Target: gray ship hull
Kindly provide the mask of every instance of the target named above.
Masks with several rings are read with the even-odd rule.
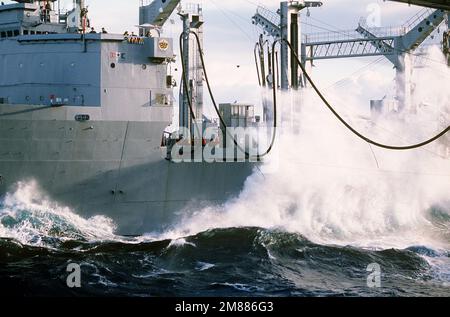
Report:
[[[248,176],[252,173],[255,163],[220,162],[214,163],[174,163],[165,159],[165,148],[161,147],[161,135],[168,122],[100,121],[77,122],[63,117],[73,118],[70,107],[55,109],[51,108],[38,111],[30,111],[28,106],[22,109],[16,105],[11,116],[11,108],[2,105],[3,113],[0,108],[0,197],[13,190],[19,182],[35,180],[46,195],[61,205],[72,208],[74,212],[86,218],[98,215],[102,215],[112,219],[117,226],[117,234],[126,235],[139,235],[150,232],[161,231],[180,220],[184,216],[205,206],[220,204],[240,192]],[[46,120],[46,115],[54,119]]]

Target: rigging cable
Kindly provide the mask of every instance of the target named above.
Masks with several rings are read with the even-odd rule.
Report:
[[[306,70],[305,66],[301,62],[296,52],[294,51],[290,42],[284,39],[278,39],[272,43],[272,52],[275,52],[275,47],[277,43],[285,42],[288,47],[289,47],[302,71],[314,90],[327,107],[342,124],[355,135],[364,141],[372,145],[389,150],[402,151],[415,149],[423,147],[434,142],[442,137],[450,131],[450,125],[440,133],[430,139],[420,143],[407,146],[393,146],[380,143],[373,140],[363,135],[355,129],[340,116],[338,112],[334,109],[326,98],[318,88]],[[226,125],[218,108],[212,92],[206,70],[203,53],[198,35],[195,32],[191,31],[188,33],[193,33],[197,42],[205,78],[210,96],[217,114],[224,128],[226,129]],[[277,116],[277,93],[275,71],[272,75],[273,82],[272,86],[273,90],[274,125],[274,129],[270,146],[264,154],[256,156],[259,158],[266,156],[272,150],[276,138]],[[233,139],[235,145],[244,152],[247,158],[251,155],[241,148],[234,137]],[[193,116],[192,100],[188,97],[188,101],[191,112]],[[185,33],[183,32],[180,36],[180,48],[182,51],[182,38]],[[184,61],[182,60],[184,77],[186,77]],[[275,53],[272,56],[272,64],[275,65]],[[185,84],[186,91],[188,91],[186,82]],[[414,55],[413,53],[404,51],[407,53]],[[335,33],[342,33],[339,31]],[[402,50],[394,49],[400,51]]]
[[[182,70],[183,76],[182,74],[182,79],[185,90],[187,95],[188,103],[189,108],[192,120],[195,121],[196,119],[195,111],[194,111],[192,103],[192,98],[190,93],[189,92],[188,79],[186,75],[186,66],[184,62],[183,45],[183,40],[182,36],[184,33],[181,34],[179,43],[180,47]],[[198,134],[201,135],[197,124],[195,124],[196,128]],[[184,98],[184,93],[183,95],[183,100]],[[187,121],[186,124],[188,124]],[[180,124],[181,126],[181,121]]]
[[[260,72],[258,62],[257,53],[257,49],[259,49],[259,44],[258,41],[255,45],[254,50],[254,56],[256,68],[258,79],[259,86],[263,85],[262,84]]]
[[[350,124],[345,121],[333,107],[319,89],[306,70],[305,66],[301,62],[297,54],[293,48],[290,42],[284,39],[279,39],[273,42],[272,51],[274,51],[277,43],[285,43],[290,49],[297,62],[304,74],[307,79],[310,83],[312,87],[323,102],[327,107],[342,124],[354,134],[361,139],[368,143],[378,147],[390,150],[400,151],[409,150],[420,148],[425,146],[434,142],[442,137],[450,131],[450,126],[449,126],[441,132],[435,136],[426,141],[417,144],[406,146],[393,146],[380,143],[373,140],[365,136],[352,127]],[[274,84],[273,88],[274,102],[274,107],[276,107],[276,89]]]
[[[347,85],[347,81],[351,79],[355,76],[361,74],[357,79],[358,79],[365,73],[370,70],[375,66],[380,63],[386,62],[385,61],[384,57],[381,57],[360,68],[345,77],[340,79],[324,89],[327,90],[336,87],[341,87]]]
[[[251,41],[253,40],[248,32],[240,26],[239,23],[235,22],[229,15],[216,4],[214,0],[212,0],[213,5],[220,11],[223,15],[224,16],[237,28]]]
[[[278,39],[272,43],[272,52],[275,52],[275,48],[277,43],[285,42],[292,52],[297,62],[304,74],[306,78],[310,83],[312,87],[323,102],[333,114],[345,127],[362,140],[377,147],[397,151],[411,150],[423,147],[434,142],[442,137],[450,131],[450,125],[440,133],[433,137],[423,142],[407,146],[393,146],[380,143],[373,140],[365,136],[359,132],[343,119],[329,102],[316,85],[301,62],[296,52],[294,51],[290,42],[283,39]],[[180,48],[182,56],[183,54],[183,49],[182,40],[184,36],[189,36],[189,34],[193,34],[198,45],[199,54],[202,65],[209,94],[215,110],[221,123],[221,130],[226,129],[226,125],[222,116],[217,106],[210,84],[206,69],[203,53],[198,35],[191,30],[188,35],[183,32],[180,36]],[[269,154],[273,148],[276,139],[277,117],[277,89],[275,83],[277,82],[275,72],[273,72],[272,75],[273,101],[274,129],[271,142],[266,152],[262,154],[258,154],[257,157],[259,159]],[[235,138],[233,137],[234,144],[245,154],[246,158],[253,157],[239,145]],[[185,89],[188,91],[184,60],[182,62]],[[188,92],[188,102],[192,117],[195,118],[191,99]],[[272,56],[272,64],[275,65],[275,53]]]
[[[266,74],[265,69],[265,63],[264,58],[265,48],[266,44],[270,52],[270,45],[268,41],[263,41],[261,37],[259,41],[255,43],[254,52],[254,60],[256,68],[258,80],[258,83],[260,87],[266,86],[266,81],[267,79],[265,75]],[[270,64],[270,59],[269,57],[268,61]],[[258,62],[258,54],[259,56],[259,63]],[[262,64],[260,65],[258,64],[260,63]],[[270,65],[269,65],[269,69],[270,69]]]
[[[183,56],[183,37],[193,34],[196,40],[203,71],[209,94],[215,110],[219,118],[221,125],[221,130],[231,136],[236,147],[245,154],[246,159],[252,158],[256,158],[258,160],[268,155],[272,150],[274,146],[277,134],[276,132],[277,128],[277,112],[276,103],[273,104],[273,131],[271,141],[269,146],[267,150],[262,154],[259,153],[255,156],[249,153],[239,145],[234,136],[231,135],[227,129],[227,126],[221,114],[212,91],[206,69],[201,42],[197,33],[193,31],[189,31],[189,35],[184,32],[180,33],[180,46],[181,56]],[[182,62],[183,76],[185,84],[186,91],[188,92],[188,102],[190,110],[192,115],[194,115],[192,101],[189,95],[186,82],[187,82],[186,74],[185,70],[186,66],[184,63],[184,59],[182,58]],[[274,91],[275,95],[276,95],[276,90]]]

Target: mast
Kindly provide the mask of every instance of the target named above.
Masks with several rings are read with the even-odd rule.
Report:
[[[203,71],[200,53],[203,49],[203,25],[204,21],[201,6],[197,4],[189,4],[179,14],[183,22],[183,30],[184,34],[183,41],[183,56],[181,57],[185,66],[185,74],[182,79],[183,83],[186,77],[189,81],[183,84],[182,88],[183,94],[180,99],[179,114],[179,124],[180,128],[187,128],[191,131],[191,135],[195,135],[195,132],[202,131],[203,111]],[[192,117],[189,104],[191,103],[196,120]],[[199,47],[195,36],[189,32],[194,32],[198,37],[200,43]]]
[[[281,70],[280,68],[281,76],[281,89],[286,90],[291,88],[298,89],[300,85],[299,66],[294,54],[300,57],[301,37],[301,31],[300,18],[299,14],[301,10],[307,7],[318,7],[322,5],[322,3],[313,1],[294,1],[290,0],[281,2],[279,14],[280,14],[280,35],[282,40],[281,47],[281,58],[280,62]],[[292,51],[290,51],[286,41],[290,42],[292,47]]]

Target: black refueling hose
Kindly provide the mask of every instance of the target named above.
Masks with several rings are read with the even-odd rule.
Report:
[[[200,58],[209,94],[215,110],[220,120],[221,126],[222,131],[232,137],[234,143],[237,148],[245,154],[246,159],[253,158],[258,160],[268,155],[272,150],[274,146],[276,138],[277,120],[277,114],[276,103],[274,103],[273,108],[274,113],[273,126],[273,130],[271,142],[267,150],[263,154],[259,154],[255,156],[249,153],[239,145],[234,136],[230,135],[227,129],[226,124],[222,116],[218,107],[212,91],[206,69],[201,42],[197,33],[189,31],[190,34],[186,34],[185,32],[181,33],[179,41],[180,41],[180,47],[181,55],[183,58],[183,36],[188,36],[193,33],[196,40]],[[185,72],[186,66],[184,63],[184,59],[181,57],[182,64],[183,76],[186,90],[188,94],[188,102],[190,109],[193,118],[195,118],[191,98],[190,99],[187,83],[188,79]]]
[[[329,102],[312,79],[293,48],[290,42],[284,39],[278,39],[273,42],[272,47],[272,65],[276,64],[275,55],[275,48],[278,43],[284,43],[288,46],[302,71],[314,90],[326,106],[341,123],[349,130],[359,138],[370,144],[387,150],[402,151],[415,149],[423,147],[436,141],[442,137],[450,131],[450,126],[435,136],[421,143],[405,146],[392,146],[377,142],[365,136],[354,128],[346,121],[340,115]],[[198,34],[189,30],[189,34],[181,33],[180,38],[180,50],[183,58],[183,36],[188,36],[193,33],[196,40],[204,74],[209,94],[215,110],[221,123],[221,128],[224,133],[229,133],[226,128],[226,125],[215,100],[210,84],[207,73],[201,43]],[[255,158],[259,159],[268,155],[273,148],[276,139],[277,119],[277,80],[275,71],[272,71],[273,108],[273,130],[271,142],[269,147],[263,154],[259,154],[255,157],[250,154],[241,147],[232,135],[235,146],[245,154],[246,158]],[[186,66],[182,57],[183,80],[184,86],[188,96],[188,103],[192,117],[195,121],[195,115],[187,83],[188,79],[186,75]],[[261,83],[259,69],[257,69],[259,82]],[[256,46],[255,48],[255,60],[256,58]]]
[[[341,117],[337,111],[333,108],[329,102],[318,88],[306,70],[305,66],[301,62],[297,54],[293,49],[291,43],[284,39],[279,39],[274,42],[272,46],[273,52],[277,43],[285,42],[288,46],[296,59],[298,64],[302,70],[305,76],[310,83],[312,87],[323,102],[339,121],[348,129],[354,134],[361,139],[368,143],[378,147],[390,150],[398,151],[402,151],[415,149],[423,147],[429,144],[434,142],[442,137],[450,131],[450,125],[440,133],[428,140],[417,144],[406,146],[392,146],[380,143],[373,140],[365,136],[359,132],[355,129]],[[276,89],[275,84],[273,86],[274,104],[276,104]]]
[[[254,49],[254,56],[256,69],[257,73],[258,81],[259,86],[262,86],[262,84],[260,72],[258,62],[257,54],[257,50],[259,47],[259,43],[256,43]]]

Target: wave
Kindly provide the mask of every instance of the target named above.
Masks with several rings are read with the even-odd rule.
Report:
[[[433,249],[450,249],[450,166],[449,161],[450,141],[448,137],[424,148],[412,151],[394,152],[373,147],[350,134],[330,113],[310,90],[304,88],[301,93],[280,94],[280,125],[276,146],[270,157],[247,181],[244,189],[239,196],[221,205],[194,211],[174,225],[163,237],[169,238],[191,235],[211,229],[246,226],[283,230],[292,233],[298,233],[319,244],[351,245],[356,247],[383,249],[394,248],[403,249],[417,245],[425,245]],[[438,70],[430,66],[415,73],[411,80],[417,89],[410,103],[404,109],[371,118],[367,98],[368,94],[367,87],[375,87],[380,83],[370,82],[380,77],[368,78],[355,82],[351,93],[344,92],[340,89],[327,91],[327,97],[355,128],[373,139],[390,144],[409,144],[422,140],[448,125],[450,96],[444,82],[436,78],[434,72]],[[429,54],[439,60],[445,57],[434,47]]]
[[[113,295],[142,295],[161,296],[216,295],[223,296],[358,296],[407,296],[435,294],[441,296],[448,293],[449,282],[448,269],[450,261],[449,253],[439,255],[438,251],[419,246],[403,250],[390,249],[384,250],[369,250],[346,246],[327,246],[315,244],[299,234],[250,227],[209,230],[193,236],[185,237],[185,243],[171,244],[172,240],[132,243],[110,241],[93,243],[81,242],[63,245],[56,251],[41,247],[20,245],[12,240],[0,239],[0,263],[15,263],[6,276],[24,276],[29,273],[29,258],[33,257],[33,274],[37,280],[30,282],[37,291],[41,286],[40,280],[46,281],[63,271],[68,260],[82,264],[83,280],[89,285],[79,291],[84,295],[105,295],[105,291]],[[383,271],[383,288],[370,290],[366,285],[368,265],[372,263],[378,263]],[[3,265],[0,272],[3,272],[8,265]],[[440,266],[434,266],[433,262],[440,262]]]
[[[0,202],[0,236],[4,238],[10,238],[26,245],[46,247],[55,247],[62,242],[70,240],[89,241],[101,241],[119,239],[114,233],[115,226],[111,220],[103,216],[96,216],[89,219],[85,219],[79,216],[69,208],[61,206],[44,196],[35,181],[19,183],[15,192],[9,193]]]
[[[0,237],[12,239],[24,245],[55,248],[76,241],[91,243],[102,242],[137,243],[170,240],[168,248],[179,248],[187,245],[196,246],[192,242],[188,242],[185,237],[220,228],[256,227],[270,229],[274,229],[301,235],[318,244],[350,245],[369,249],[406,248],[418,245],[426,245],[433,249],[447,250],[450,242],[450,216],[448,203],[435,204],[418,212],[405,205],[400,210],[405,219],[397,219],[396,211],[392,210],[390,214],[380,208],[364,190],[350,187],[342,188],[333,185],[329,193],[321,187],[320,196],[313,192],[319,188],[304,188],[304,193],[295,192],[295,200],[289,192],[284,195],[274,192],[275,199],[266,200],[265,195],[261,195],[260,199],[266,206],[259,206],[259,202],[249,198],[254,194],[250,189],[255,187],[260,188],[260,184],[247,185],[246,190],[237,198],[220,207],[209,207],[181,220],[169,230],[162,234],[149,234],[141,237],[127,238],[114,234],[115,226],[112,220],[102,215],[86,219],[78,215],[69,208],[61,206],[45,197],[35,182],[18,183],[16,192],[9,193],[0,202]],[[340,205],[337,210],[333,198],[339,197]],[[251,178],[249,182],[255,181]]]

